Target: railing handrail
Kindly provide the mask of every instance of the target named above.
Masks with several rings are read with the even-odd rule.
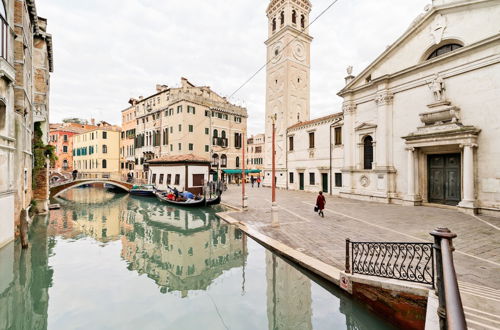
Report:
[[[434,248],[436,252],[437,284],[437,292],[439,299],[439,304],[438,313],[440,320],[440,329],[463,330],[467,329],[464,311],[457,280],[452,253],[454,250],[452,243],[452,239],[458,236],[447,228],[438,228],[430,233],[434,238]]]
[[[359,242],[346,239],[346,257],[345,272],[348,273],[382,277],[418,283],[429,284],[434,288],[434,253],[432,243],[418,242]]]

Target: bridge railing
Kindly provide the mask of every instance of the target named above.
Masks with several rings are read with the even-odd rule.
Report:
[[[79,172],[75,178],[70,178],[66,180],[53,182],[50,183],[50,187],[52,188],[67,184],[74,181],[82,181],[93,180],[104,181],[108,180],[111,181],[115,181],[132,184],[146,184],[148,180],[142,179],[128,178],[127,176],[120,173],[104,172]]]

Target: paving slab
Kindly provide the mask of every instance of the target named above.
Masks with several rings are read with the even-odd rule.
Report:
[[[494,311],[500,311],[500,221],[495,217],[469,215],[454,209],[429,206],[406,206],[354,200],[325,195],[326,201],[325,218],[319,217],[313,210],[317,194],[300,191],[277,190],[280,228],[271,227],[271,189],[262,187],[258,188],[247,184],[246,189],[248,200],[248,211],[242,212],[227,211],[231,217],[246,224],[261,233],[307,255],[340,269],[344,269],[345,259],[345,239],[349,238],[354,241],[419,242],[432,242],[434,238],[428,233],[438,227],[447,227],[458,235],[453,241],[455,249],[454,256],[455,265],[459,281],[464,288],[464,295],[471,308],[480,307],[484,296],[480,292],[489,291],[496,293],[489,303],[494,305]],[[223,196],[223,202],[237,208],[241,207],[241,186],[231,185]]]

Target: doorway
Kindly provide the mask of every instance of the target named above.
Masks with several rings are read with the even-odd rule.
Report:
[[[324,193],[328,193],[328,175],[327,173],[323,173],[321,174],[322,180],[322,190]]]
[[[299,190],[304,190],[304,173],[299,173]]]
[[[457,206],[461,199],[461,170],[460,165],[461,158],[460,154],[439,154],[437,155],[428,155],[428,201],[432,203],[437,203]]]

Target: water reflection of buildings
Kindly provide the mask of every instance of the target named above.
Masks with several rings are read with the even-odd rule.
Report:
[[[219,276],[225,271],[235,267],[240,267],[244,265],[246,256],[246,241],[241,231],[218,220],[211,214],[198,210],[186,210],[148,202],[144,204],[139,203],[137,209],[122,214],[122,227],[125,233],[122,239],[122,257],[129,262],[129,268],[137,271],[141,274],[146,274],[156,282],[161,288],[161,292],[181,291],[182,296],[186,296],[189,290],[204,290]]]
[[[267,290],[267,306],[268,324],[270,330],[308,330],[312,329],[312,311],[311,306],[312,302],[311,293],[311,280],[306,276],[279,257],[278,257],[266,249],[266,268]]]
[[[22,250],[20,244],[11,243],[0,250],[0,329],[47,329],[48,290],[52,282],[53,271],[48,267],[48,257],[54,244],[52,239],[47,240],[47,229],[43,219],[38,219],[36,224],[32,227],[30,235],[30,244],[28,249]]]
[[[60,235],[66,238],[72,237],[76,237],[81,234],[91,237],[99,241],[104,242],[119,239],[120,231],[120,216],[123,205],[123,199],[128,197],[121,194],[116,194],[100,188],[81,188],[68,190],[65,194],[56,201],[61,204],[62,208],[58,210],[51,211],[50,220],[49,234],[56,235]]]

